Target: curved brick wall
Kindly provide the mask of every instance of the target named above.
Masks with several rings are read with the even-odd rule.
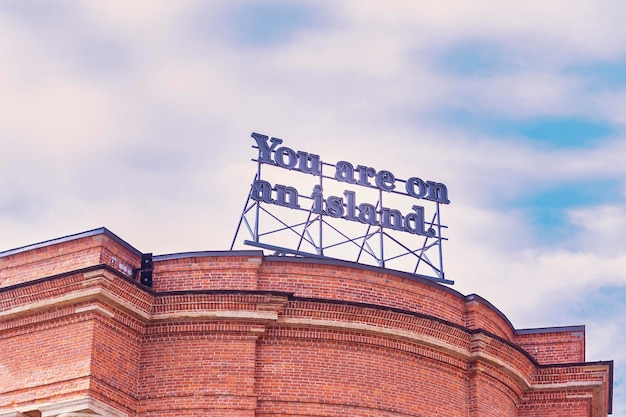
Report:
[[[154,259],[153,288],[146,288],[134,280],[123,263],[137,267],[140,253],[108,231],[0,254],[0,278],[0,386],[0,416],[45,417],[71,412],[88,412],[109,416],[411,416],[482,417],[560,415],[555,411],[566,407],[568,416],[605,416],[610,408],[612,362],[584,363],[584,328],[515,330],[502,313],[478,296],[466,296],[431,281],[380,269],[330,261],[264,257],[259,251],[199,253],[162,256]]]

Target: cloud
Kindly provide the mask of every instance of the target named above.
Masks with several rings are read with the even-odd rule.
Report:
[[[450,240],[444,244],[444,265],[457,290],[485,296],[521,327],[587,323],[589,357],[623,358],[617,349],[604,348],[604,342],[621,347],[622,307],[604,289],[620,290],[626,283],[624,251],[626,170],[624,133],[626,96],[621,72],[626,54],[623,2],[566,1],[505,3],[488,0],[470,3],[457,1],[323,2],[242,1],[201,3],[154,1],[149,8],[129,2],[3,2],[0,6],[0,78],[2,123],[0,127],[0,225],[2,250],[105,225],[141,250],[160,253],[228,248],[255,171],[252,130],[281,138],[293,149],[317,153],[329,162],[344,160],[394,172],[400,178],[416,176],[446,183],[453,203],[441,212]],[[589,306],[600,306],[606,296],[615,314],[609,317]],[[624,407],[624,395],[616,388],[616,414]]]
[[[600,205],[592,207],[572,210],[569,213],[570,221],[575,225],[581,229],[581,235],[578,242],[581,248],[592,250],[597,253],[604,253],[614,255],[626,252],[626,243],[623,238],[626,231],[626,207],[623,205]]]

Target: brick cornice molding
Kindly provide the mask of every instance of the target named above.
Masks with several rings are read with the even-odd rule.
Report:
[[[59,415],[55,417],[97,417],[102,415],[94,413],[88,412],[71,412],[67,413],[59,414]]]
[[[200,301],[207,294],[165,294],[149,295],[152,300],[150,309],[145,306],[145,300],[140,300],[125,291],[125,282],[118,279],[115,275],[104,269],[99,269],[83,274],[84,279],[80,283],[83,288],[71,290],[65,293],[47,297],[45,292],[39,293],[38,299],[25,302],[12,308],[0,312],[0,321],[6,321],[30,314],[34,311],[42,311],[83,302],[100,301],[105,304],[117,308],[142,323],[147,324],[152,322],[171,321],[206,320],[227,320],[240,319],[264,322],[277,321],[279,312],[288,301],[288,296],[249,293],[237,296],[245,299],[235,308],[227,308],[229,304],[233,304],[230,299],[235,295],[226,293],[210,295],[218,301],[215,307],[206,309],[196,307],[190,310],[180,306],[185,304],[177,301],[175,297],[186,297],[193,303]],[[100,312],[106,316],[113,317],[114,313],[103,307],[80,307],[75,313],[91,310]],[[170,298],[171,307],[162,312],[151,311],[157,303]]]
[[[493,355],[483,351],[485,347],[493,339],[485,333],[475,333],[471,335],[472,344],[470,349],[459,346],[438,338],[413,331],[382,327],[368,324],[334,320],[279,317],[277,324],[283,326],[295,326],[332,329],[341,331],[364,332],[392,338],[401,339],[424,345],[449,354],[462,360],[468,361],[477,360],[483,361],[499,369],[514,379],[519,385],[519,389],[525,390],[532,386],[532,375],[525,375],[523,371],[511,364]]]
[[[98,400],[91,397],[84,397],[82,398],[65,401],[40,407],[41,417],[94,417],[98,416],[105,417],[129,417],[127,414]]]

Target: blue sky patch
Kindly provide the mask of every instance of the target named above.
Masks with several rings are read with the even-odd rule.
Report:
[[[437,67],[444,72],[455,75],[472,77],[477,76],[488,76],[500,72],[505,72],[512,68],[512,63],[507,56],[498,45],[484,42],[469,42],[452,46],[443,52],[436,61]]]
[[[514,132],[516,129],[523,137],[560,148],[571,147],[588,146],[593,144],[595,140],[604,138],[614,133],[613,128],[609,125],[594,121],[577,118],[559,118],[543,117],[537,119],[521,122],[516,126],[510,126]]]
[[[575,227],[569,223],[566,212],[571,209],[611,203],[621,200],[620,185],[617,180],[602,180],[598,181],[583,181],[556,185],[552,187],[531,189],[508,204],[527,213],[530,218],[536,236],[545,243],[556,243],[572,236],[576,231]]]
[[[288,42],[301,30],[310,28],[316,23],[316,14],[311,8],[305,5],[296,3],[255,3],[251,4],[241,5],[227,9],[225,18],[234,32],[236,39],[243,44],[251,46],[271,46]]]
[[[551,148],[573,148],[590,147],[596,144],[597,140],[602,140],[616,133],[616,129],[610,124],[589,119],[572,117],[542,116],[518,120],[494,117],[462,110],[447,111],[442,118],[443,123],[462,129],[479,132],[503,140],[510,139],[527,140],[541,146]]]
[[[564,75],[573,75],[582,77],[588,80],[588,87],[595,89],[600,88],[613,88],[626,87],[626,58],[621,60],[598,62],[577,65],[569,67],[564,70]]]
[[[560,209],[583,206],[597,205],[615,201],[621,195],[619,182],[614,180],[602,180],[598,181],[584,181],[557,185],[551,188],[542,190],[529,197],[524,197],[523,200],[518,202],[522,207],[525,203],[537,207],[548,207]]]
[[[623,314],[626,309],[626,285],[624,286],[606,286],[594,289],[586,293],[584,298],[580,304],[571,306],[571,312],[572,316],[587,321],[589,317],[594,317],[596,320],[601,319],[606,319],[615,314]]]

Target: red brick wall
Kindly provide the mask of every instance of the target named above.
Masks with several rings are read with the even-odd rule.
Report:
[[[465,296],[433,282],[351,265],[256,256],[244,253],[156,257],[152,289],[145,288],[120,270],[139,266],[139,253],[106,232],[0,257],[0,414],[14,409],[36,415],[37,405],[89,396],[132,417],[205,416],[405,416],[486,417],[517,416],[605,416],[609,407],[610,363],[584,364],[584,333],[574,328],[516,332],[504,315],[479,296]],[[91,268],[78,274],[73,270]]]
[[[562,331],[557,329],[541,331],[516,335],[515,342],[535,358],[538,362],[543,364],[558,363],[569,363],[584,362],[585,358],[585,335],[584,328],[580,327]]]
[[[544,392],[529,394],[524,397],[524,402],[521,404],[518,415],[520,417],[535,417],[539,416],[560,417],[585,417],[593,415],[593,408],[590,393],[586,392],[572,392],[568,393],[564,391],[553,391],[551,392]]]
[[[82,318],[72,316],[28,325],[28,320],[17,320],[11,324],[18,327],[0,333],[0,409],[40,401],[57,396],[61,396],[75,392],[84,392],[88,389],[91,360],[91,343],[93,332],[93,323]]]
[[[259,342],[257,357],[257,388],[261,415],[306,415],[313,404],[316,415],[348,415],[352,416],[379,415],[423,415],[464,416],[467,408],[467,389],[465,370],[399,349],[395,346],[374,345],[368,338],[328,331],[324,332],[294,328],[287,331],[272,331]]]
[[[211,409],[211,416],[215,410],[226,409],[237,409],[240,416],[253,416],[256,403],[254,392],[256,335],[245,325],[223,325],[211,323],[191,322],[183,325],[173,324],[152,325],[148,327],[142,343],[138,397],[140,401],[139,413],[146,416],[159,415],[170,410],[178,410],[178,415],[190,416]]]
[[[141,342],[141,334],[117,322],[108,316],[95,312],[94,317],[94,326],[91,373],[92,379],[92,389],[98,393],[98,398],[105,398],[107,402],[111,402],[117,407],[131,412],[136,410],[137,404],[137,392],[139,377],[139,366]]]
[[[154,262],[153,289],[160,292],[171,291],[206,290],[253,290],[257,289],[258,270],[261,263],[261,258],[252,256],[218,256],[214,257],[193,257],[160,261]]]
[[[466,303],[465,308],[465,326],[470,329],[482,329],[510,341],[514,340],[514,330],[506,319],[495,311],[493,307],[478,296],[472,295]]]
[[[498,371],[486,365],[479,363],[472,363],[468,372],[469,398],[469,417],[517,417],[519,400],[519,393],[512,389],[502,381],[507,378],[497,374]]]
[[[424,314],[433,315],[460,325],[464,325],[465,301],[461,295],[433,283],[425,283],[386,273],[331,265],[282,261],[267,261],[262,264],[259,279],[259,290],[268,290],[289,292],[301,297],[316,298],[347,301],[391,307]]]
[[[120,262],[129,267],[140,266],[140,256],[136,253],[118,243],[113,239],[103,234],[99,234],[56,244],[19,252],[9,256],[0,257],[0,288],[7,287],[37,279],[64,273],[100,264],[110,265],[117,270]]]
[[[97,243],[95,236],[74,241],[65,245],[58,245],[41,248],[7,257],[0,258],[0,287],[6,287],[33,280],[99,264],[101,248]]]

